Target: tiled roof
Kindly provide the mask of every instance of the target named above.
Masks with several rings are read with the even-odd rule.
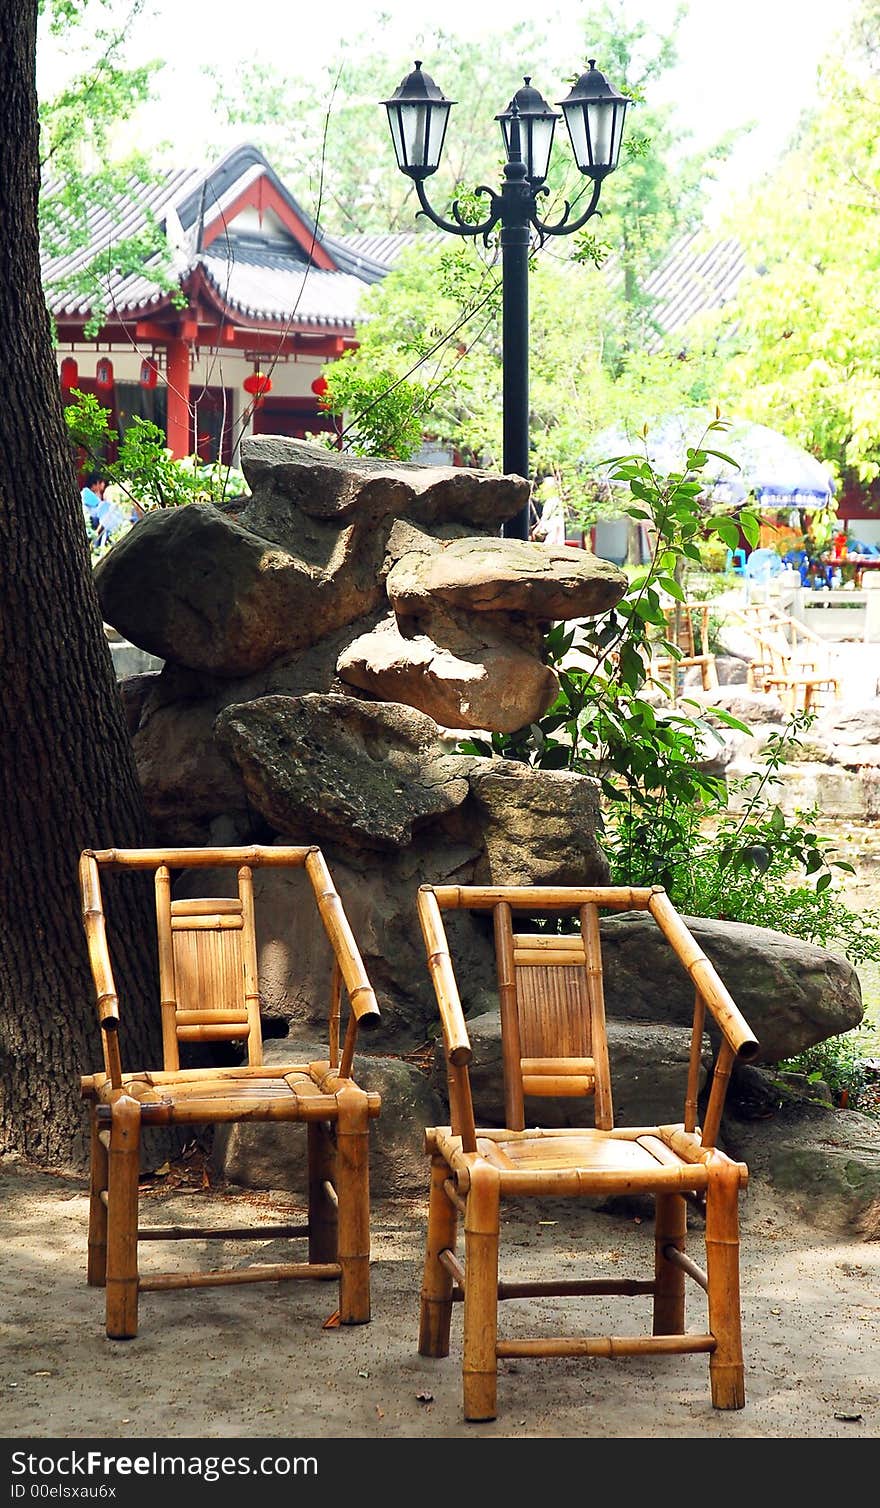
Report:
[[[209,282],[233,312],[252,319],[289,319],[295,324],[352,328],[357,314],[359,299],[367,284],[381,278],[388,270],[345,245],[323,237],[282,185],[268,163],[254,147],[237,148],[213,168],[170,171],[149,185],[132,178],[127,192],[108,206],[97,206],[91,214],[89,246],[61,257],[43,256],[42,275],[50,310],[56,318],[88,316],[91,297],[65,290],[63,284],[120,241],[144,231],[150,216],[164,226],[175,270],[182,279],[201,265]],[[222,232],[204,252],[197,249],[201,223],[209,227],[257,177],[266,175],[340,271],[310,268],[305,251],[292,239],[270,243]],[[143,270],[123,276],[111,270],[106,283],[107,307],[122,314],[160,304],[170,296],[149,276],[149,263]]]
[[[662,332],[649,346],[658,347],[665,337],[682,329],[697,315],[722,306],[731,299],[746,268],[745,253],[735,238],[712,239],[702,230],[688,233],[675,243],[666,257],[645,281],[645,291],[654,302],[649,313]],[[443,231],[407,232],[363,234],[346,238],[345,245],[390,269],[402,254],[418,243],[432,250],[450,239]],[[619,262],[611,258],[606,264],[606,274],[612,284],[621,277]]]
[[[666,336],[681,330],[696,316],[721,307],[733,297],[746,267],[745,252],[734,238],[714,240],[707,237],[705,231],[697,231],[683,237],[645,281],[645,291],[653,299],[652,316]]]
[[[251,249],[243,250],[233,244],[228,248],[218,241],[200,259],[208,279],[227,305],[247,318],[272,320],[289,318],[294,324],[329,325],[352,325],[356,319],[360,299],[365,290],[365,281],[348,273],[317,269],[282,252]]]
[[[379,265],[384,273],[394,264],[403,253],[417,243],[430,250],[449,242],[448,234],[438,230],[434,231],[389,232],[385,233],[373,232],[347,236],[341,242],[327,238],[328,249],[332,251],[334,246],[343,246],[356,255]]]

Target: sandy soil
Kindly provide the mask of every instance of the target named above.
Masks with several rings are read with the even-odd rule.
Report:
[[[82,1182],[7,1164],[0,1169],[0,1426],[5,1439],[259,1438],[305,1440],[343,1437],[876,1438],[880,1432],[880,1244],[835,1238],[798,1223],[753,1181],[743,1201],[742,1274],[747,1403],[743,1412],[719,1413],[710,1407],[707,1361],[703,1356],[502,1363],[497,1421],[465,1425],[460,1408],[460,1314],[454,1314],[452,1354],[440,1362],[418,1357],[416,1343],[424,1207],[421,1201],[376,1202],[373,1211],[373,1320],[367,1327],[322,1329],[337,1299],[333,1285],[286,1283],[143,1295],[140,1336],[128,1343],[108,1342],[103,1331],[103,1293],[84,1284],[87,1200]],[[531,1225],[514,1209],[504,1271],[547,1276],[561,1265],[569,1277],[595,1261],[623,1276],[648,1276],[651,1226],[628,1216],[601,1214],[561,1201],[547,1203]],[[507,1301],[500,1311],[505,1334],[630,1332],[648,1316],[649,1299]],[[211,1190],[195,1194],[159,1187],[144,1202],[149,1223],[170,1219],[246,1221],[281,1217],[292,1208],[284,1199]],[[212,1248],[151,1242],[142,1264],[156,1269],[254,1260],[258,1247]],[[704,1295],[689,1283],[689,1328],[704,1325]],[[693,1214],[691,1250],[702,1261],[701,1220]],[[259,1260],[284,1260],[283,1243],[275,1243]]]

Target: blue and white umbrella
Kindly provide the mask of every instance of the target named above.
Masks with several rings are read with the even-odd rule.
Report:
[[[591,440],[582,457],[584,464],[596,476],[608,478],[608,462],[621,455],[646,455],[660,475],[686,470],[686,451],[701,444],[730,456],[737,463],[736,467],[711,455],[699,474],[705,482],[704,497],[719,505],[736,506],[752,495],[761,508],[817,510],[831,503],[836,486],[829,468],[798,444],[765,425],[747,420],[733,420],[726,429],[704,434],[713,415],[698,409],[671,414],[649,426],[646,439],[619,426],[604,430]]]

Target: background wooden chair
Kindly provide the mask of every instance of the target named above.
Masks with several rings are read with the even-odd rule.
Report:
[[[663,610],[666,621],[665,637],[668,644],[678,647],[679,655],[673,656],[659,647],[655,649],[652,659],[652,674],[668,683],[671,696],[676,697],[686,668],[694,666],[699,668],[702,688],[706,690],[716,689],[719,685],[715,655],[709,644],[709,624],[710,606],[706,603],[687,602],[675,604]]]
[[[830,646],[804,624],[768,604],[749,604],[737,616],[747,631],[753,648],[747,669],[747,683],[750,688],[777,692],[789,717],[799,711],[816,711],[831,698],[838,699],[841,693],[839,677],[833,665]]]
[[[426,1147],[433,1160],[421,1305],[419,1352],[427,1357],[448,1355],[452,1302],[463,1298],[463,1392],[466,1419],[495,1418],[498,1358],[562,1356],[610,1357],[695,1352],[708,1353],[712,1402],[719,1410],[744,1407],[744,1382],[739,1293],[738,1203],[749,1174],[715,1147],[733,1061],[755,1057],[759,1045],[732,999],[662,889],[424,886],[418,896],[418,909],[442,1024],[448,1071],[451,1125],[426,1130]],[[615,1127],[604,1013],[599,908],[650,913],[694,982],[695,1002],[691,1051],[682,1120],[658,1126]],[[652,1277],[641,1281],[604,1277],[544,1282],[498,1281],[502,1200],[653,1195],[655,1212]],[[471,1049],[442,917],[443,908],[491,912],[494,926],[503,1043],[505,1127],[476,1130],[468,1069]],[[652,1302],[653,1334],[498,1339],[497,1306],[499,1299],[590,1294],[645,1295]],[[584,1096],[593,1099],[595,1124],[582,1130],[526,1129],[525,1101],[541,1096]],[[703,1126],[697,1124],[697,1102],[707,1007],[720,1039]],[[705,1271],[685,1253],[688,1195],[705,1200]],[[685,1332],[685,1277],[706,1291],[709,1323],[699,1333]],[[568,914],[569,933],[513,930],[513,912]],[[458,1215],[464,1217],[465,1263],[455,1255]]]
[[[84,851],[79,864],[83,912],[104,1048],[104,1071],[82,1078],[81,1089],[91,1108],[91,1186],[87,1282],[106,1287],[106,1331],[112,1339],[130,1338],[137,1333],[139,1293],[215,1284],[311,1277],[338,1280],[340,1323],[362,1323],[370,1318],[368,1126],[380,1109],[379,1095],[363,1092],[351,1077],[358,1024],[370,1026],[378,1021],[378,1006],[326,864],[318,847]],[[226,1229],[137,1225],[141,1130],[156,1125],[208,1125],[237,1121],[304,1121],[308,1136],[309,1204],[308,1225]],[[329,988],[329,1045],[327,1061],[263,1065],[252,871],[259,866],[304,867],[334,958]],[[100,870],[144,869],[154,873],[164,1062],[161,1069],[122,1070],[120,1011],[108,947]],[[258,1239],[308,1236],[308,1261],[209,1271],[139,1274],[138,1242],[159,1239]],[[171,870],[230,867],[237,871],[237,897],[171,900]],[[240,1042],[247,1052],[246,1066],[191,1069],[181,1066],[181,1045],[197,1042]],[[340,1054],[340,1015],[343,986],[350,1001],[348,1024]]]

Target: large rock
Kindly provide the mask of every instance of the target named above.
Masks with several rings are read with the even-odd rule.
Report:
[[[529,482],[522,478],[460,467],[438,467],[355,456],[303,441],[268,437],[249,437],[241,445],[241,466],[255,496],[242,511],[243,521],[259,520],[261,524],[273,513],[273,500],[282,499],[313,518],[343,520],[354,516],[373,519],[404,515],[419,524],[457,520],[477,528],[499,526],[522,510],[529,496]]]
[[[220,746],[240,769],[250,802],[274,831],[298,841],[317,841],[328,836],[345,845],[396,849],[410,843],[415,827],[460,805],[468,795],[467,774],[471,761],[448,753],[439,740],[437,725],[424,715],[400,704],[371,703],[344,696],[315,694],[298,698],[266,697],[222,711],[214,726]]]
[[[418,613],[438,600],[472,611],[525,613],[541,621],[595,616],[612,608],[623,596],[628,582],[624,572],[609,562],[584,551],[532,541],[505,539],[467,538],[450,542],[441,552],[431,555],[416,553],[404,556],[390,571],[386,584],[389,598],[398,614]]]
[[[723,1147],[731,1155],[748,1163],[752,1180],[770,1184],[796,1214],[819,1228],[870,1241],[880,1240],[880,1121],[857,1112],[827,1108],[793,1095],[779,1095],[770,1106],[762,1105],[759,1118],[753,1119],[739,1109],[733,1093],[723,1127]]]
[[[281,545],[257,533],[211,505],[193,505],[148,513],[95,567],[94,578],[104,618],[134,644],[173,663],[227,677],[246,676],[352,622],[380,603],[383,588],[378,578],[382,547],[366,530],[325,525],[297,528],[295,519],[288,519],[289,546]]]
[[[511,759],[474,761],[468,777],[474,802],[475,824],[486,854],[477,871],[477,882],[496,884],[607,884],[610,869],[596,838],[600,823],[598,783],[590,777],[572,772],[539,769]]]
[[[820,716],[809,732],[809,743],[817,750],[817,757],[829,764],[841,766],[850,771],[876,770],[880,765],[880,698],[876,698],[866,705],[845,710],[835,706]]]
[[[141,716],[141,724],[132,741],[139,778],[152,822],[159,832],[176,835],[176,841],[197,842],[201,826],[217,817],[246,813],[249,801],[238,766],[222,753],[213,736],[216,708],[208,701],[184,705],[159,706],[147,717]]]
[[[379,699],[406,703],[424,712],[441,725],[506,733],[516,731],[541,717],[558,694],[558,682],[552,669],[492,628],[481,627],[478,620],[468,624],[434,613],[430,620],[430,630],[405,635],[393,615],[347,646],[336,665],[341,679]]]
[[[760,1043],[760,1061],[773,1062],[796,1055],[813,1044],[850,1029],[861,1021],[864,1011],[858,974],[845,958],[826,949],[775,931],[736,922],[687,917],[686,924],[716,969]],[[693,1010],[693,983],[651,917],[640,912],[601,921],[607,1014],[618,1019],[665,1021],[679,1026],[691,1022]]]

